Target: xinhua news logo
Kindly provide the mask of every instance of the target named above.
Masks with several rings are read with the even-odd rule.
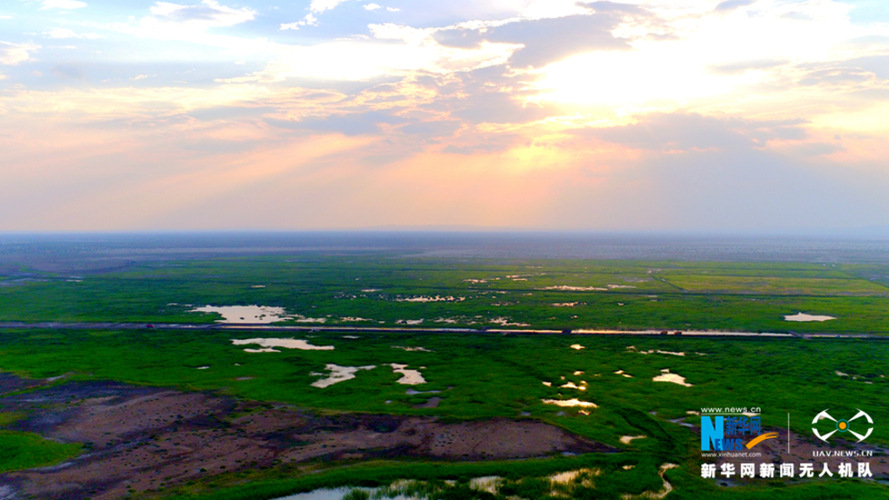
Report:
[[[720,415],[710,416],[701,416],[701,451],[737,451],[748,450],[765,440],[777,438],[778,432],[761,433],[761,419],[760,415],[752,416],[743,415],[737,416]]]

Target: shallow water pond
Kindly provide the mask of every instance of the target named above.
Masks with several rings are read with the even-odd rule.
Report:
[[[395,381],[400,384],[411,385],[417,385],[426,383],[426,382],[421,373],[417,370],[407,369],[408,364],[399,364],[393,363],[389,365],[392,367],[394,373],[400,373],[402,376],[399,380]]]
[[[233,345],[258,345],[262,349],[243,349],[247,352],[255,353],[262,352],[281,352],[273,348],[281,348],[305,350],[334,350],[335,346],[316,346],[311,344],[305,340],[289,338],[252,338],[250,339],[231,339]]]
[[[550,404],[555,405],[561,407],[580,407],[599,408],[595,403],[584,401],[579,400],[576,398],[571,398],[573,399],[565,400],[546,399],[540,400],[545,404]]]
[[[826,315],[813,315],[800,312],[795,315],[785,315],[784,318],[785,321],[798,322],[821,322],[838,318]]]
[[[224,318],[215,322],[219,323],[242,324],[268,324],[289,319],[283,307],[271,307],[255,305],[216,306],[209,305],[200,307],[192,309],[188,312],[218,313]]]
[[[687,387],[692,387],[693,385],[685,381],[685,377],[679,375],[674,373],[670,373],[669,369],[663,369],[661,375],[655,376],[652,380],[655,382],[668,382],[680,385]]]
[[[358,371],[375,369],[376,365],[372,365],[356,367],[348,366],[341,366],[334,364],[326,364],[325,369],[329,371],[327,378],[320,379],[312,383],[311,386],[319,388],[325,388],[338,383],[355,378]],[[324,374],[318,373],[312,373],[309,375],[318,376],[324,376]]]

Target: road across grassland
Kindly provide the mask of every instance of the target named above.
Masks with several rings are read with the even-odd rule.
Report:
[[[0,329],[75,329],[98,330],[143,330],[147,329],[170,330],[216,330],[311,333],[316,332],[339,333],[386,333],[475,334],[554,335],[558,334],[582,336],[595,335],[620,336],[639,336],[677,338],[687,337],[788,339],[792,338],[819,339],[858,339],[889,340],[889,336],[863,333],[848,334],[824,333],[793,333],[706,331],[646,330],[602,330],[586,329],[564,330],[536,329],[499,329],[388,327],[322,326],[217,323],[211,324],[163,323],[86,322],[0,322]]]

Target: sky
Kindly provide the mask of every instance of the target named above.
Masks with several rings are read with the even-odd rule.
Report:
[[[882,0],[629,0],[624,2],[543,0],[242,0],[4,0],[0,5],[0,231],[284,230],[388,228],[460,228],[523,230],[800,232],[889,226],[889,3]]]

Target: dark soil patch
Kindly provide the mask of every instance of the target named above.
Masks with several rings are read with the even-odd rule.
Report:
[[[8,373],[0,373],[0,395],[33,387],[41,384],[43,381],[24,379]]]
[[[500,419],[445,424],[434,418],[387,415],[344,414],[325,415],[199,393],[131,386],[113,382],[71,382],[0,399],[0,411],[23,411],[27,417],[14,424],[16,429],[34,432],[58,441],[86,443],[86,454],[59,466],[0,475],[0,487],[14,490],[18,498],[63,499],[67,500],[124,498],[131,492],[150,491],[218,474],[250,469],[278,467],[320,460],[356,460],[389,457],[411,457],[433,459],[480,460],[526,458],[565,453],[612,452],[617,450],[572,434],[560,428],[537,421]]]

